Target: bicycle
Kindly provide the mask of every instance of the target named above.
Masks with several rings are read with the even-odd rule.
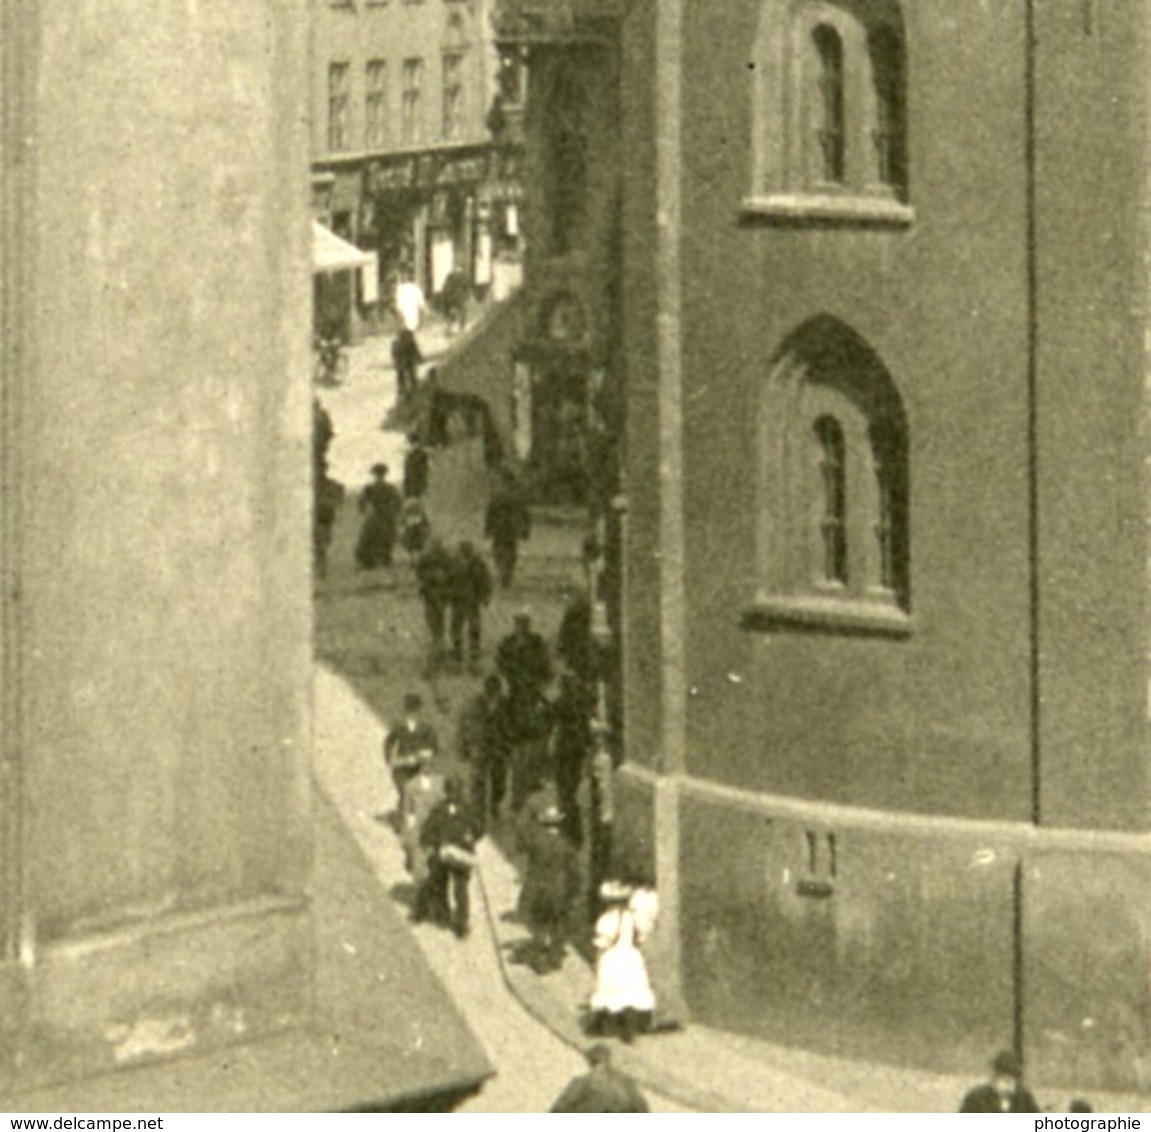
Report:
[[[324,386],[336,386],[341,384],[348,372],[348,357],[343,340],[338,337],[329,337],[316,336],[313,343],[314,357],[314,377],[317,383]]]

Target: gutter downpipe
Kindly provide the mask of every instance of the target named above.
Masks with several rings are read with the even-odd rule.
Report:
[[[1041,769],[1042,677],[1040,616],[1041,594],[1039,513],[1038,328],[1036,78],[1036,0],[1024,0],[1025,36],[1025,117],[1024,128],[1027,375],[1028,541],[1030,643],[1030,820],[1038,828],[1042,819]],[[1024,926],[1024,863],[1022,857],[1016,859],[1013,889],[1013,1023],[1015,1052],[1023,1059],[1025,1047],[1024,1016],[1025,987]]]

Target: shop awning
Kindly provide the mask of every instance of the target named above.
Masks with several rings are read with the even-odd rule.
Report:
[[[327,273],[358,269],[373,261],[371,256],[338,236],[319,222],[312,221],[313,239],[312,264],[314,273]]]

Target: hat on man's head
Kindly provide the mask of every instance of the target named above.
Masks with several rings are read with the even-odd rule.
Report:
[[[992,1064],[993,1073],[997,1076],[1008,1077],[1019,1080],[1022,1074],[1022,1066],[1019,1056],[1011,1050],[1001,1050],[994,1058]]]
[[[376,462],[370,469],[373,475],[384,476],[388,473],[388,465],[378,462]]]
[[[404,696],[403,703],[404,710],[407,712],[415,712],[420,710],[423,705],[422,697],[418,694],[414,693],[409,693]]]
[[[516,622],[530,622],[532,617],[531,609],[527,606],[521,606],[513,613],[513,620]]]
[[[601,1065],[608,1065],[611,1061],[611,1049],[605,1043],[595,1043],[585,1051],[585,1057],[589,1065],[593,1067]]]
[[[559,826],[563,819],[563,815],[557,805],[549,804],[539,813],[538,818],[539,823],[546,826]]]

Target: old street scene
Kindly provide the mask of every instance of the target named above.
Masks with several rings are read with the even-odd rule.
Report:
[[[1151,784],[1148,723],[1151,179],[1151,0],[997,0],[248,0],[241,4],[1,2],[0,453],[0,1101],[7,1112],[1140,1112],[1151,1093]]]

